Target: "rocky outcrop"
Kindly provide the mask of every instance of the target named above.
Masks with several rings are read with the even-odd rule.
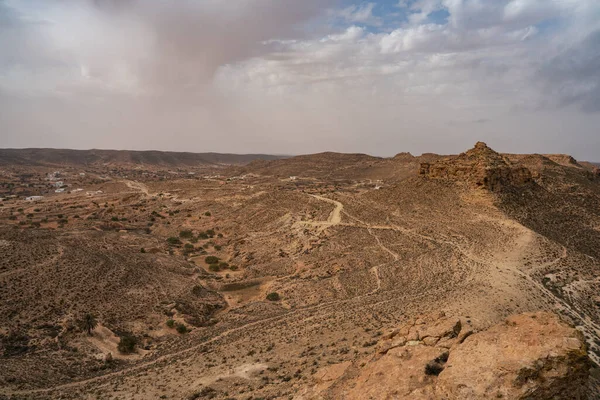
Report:
[[[454,157],[441,160],[431,163],[421,163],[419,174],[431,179],[441,179],[465,182],[473,186],[487,189],[493,191],[498,191],[507,186],[522,186],[534,181],[530,171],[525,167],[513,165],[508,159],[491,149],[484,142],[478,142],[473,149]]]
[[[512,399],[585,399],[590,366],[584,339],[580,332],[560,321],[556,315],[542,312],[524,314],[511,317],[504,322],[483,331],[475,333],[468,320],[461,318],[449,318],[444,316],[418,319],[384,336],[375,354],[368,361],[358,360],[353,364],[348,363],[332,365],[322,369],[314,375],[314,386],[295,397],[299,399],[487,399],[495,398]]]

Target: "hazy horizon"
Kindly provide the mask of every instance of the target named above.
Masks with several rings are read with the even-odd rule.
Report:
[[[600,50],[600,2],[593,0],[389,0],[366,2],[343,0],[292,0],[182,1],[168,4],[157,0],[0,0],[0,148],[112,149],[292,155],[330,151],[390,157],[399,152],[457,154],[482,141],[501,153],[564,153],[586,162],[600,160]]]

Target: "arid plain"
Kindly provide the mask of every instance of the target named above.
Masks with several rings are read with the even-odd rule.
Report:
[[[108,153],[1,150],[0,155],[0,378],[0,399],[97,399],[452,398],[491,398],[456,394],[452,388],[461,369],[415,373],[415,381],[400,383],[396,393],[363,378],[361,371],[389,351],[391,341],[407,325],[403,346],[423,346],[423,358],[436,358],[436,364],[459,363],[459,350],[438,354],[433,350],[445,337],[469,344],[469,335],[501,335],[506,318],[516,324],[558,326],[549,337],[569,325],[577,328],[563,335],[581,340],[588,356],[572,362],[583,389],[571,395],[595,397],[600,354],[600,174],[595,166],[564,155],[518,155],[497,153],[483,143],[457,156],[399,154],[393,158],[331,153],[286,158],[255,156]],[[505,398],[576,398],[580,397],[547,397],[539,390],[540,372],[519,378],[534,391],[532,397],[520,397],[499,383],[490,394]],[[429,343],[423,335],[411,339],[411,326],[452,326],[433,336],[437,341]],[[349,387],[359,387],[365,397],[343,391]],[[86,329],[86,318],[93,319],[92,329]]]

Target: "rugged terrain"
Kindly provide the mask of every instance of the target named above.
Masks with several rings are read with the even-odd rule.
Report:
[[[485,343],[504,343],[516,351],[496,359],[478,358],[497,392],[509,399],[530,394],[555,396],[580,386],[580,395],[597,396],[597,366],[600,360],[600,178],[596,166],[561,155],[518,155],[497,153],[481,142],[472,149],[457,156],[399,154],[391,159],[331,153],[253,162],[239,166],[235,160],[214,165],[201,161],[175,163],[124,160],[79,162],[39,156],[35,163],[17,151],[8,158],[1,157],[0,252],[0,398],[141,398],[364,398],[363,391],[375,399],[419,389],[421,398],[486,398],[467,363],[476,354],[498,351]],[[475,331],[473,336],[445,347],[424,340],[380,353],[394,338],[388,332],[442,311],[448,321],[461,321],[461,331]],[[415,352],[414,383],[399,381],[390,391],[369,392],[369,387],[383,388],[372,376],[393,361],[387,356],[402,351]],[[450,350],[438,374],[426,374],[426,364],[440,356],[441,346]],[[504,362],[516,376],[500,380],[493,371]],[[92,315],[98,324],[88,333],[85,327],[86,315]],[[339,392],[350,381],[362,390],[353,393]],[[559,354],[538,369],[532,368],[549,353]],[[523,343],[539,344],[538,351],[522,352]],[[531,335],[507,327],[524,325]],[[131,339],[132,347],[123,351],[123,338]],[[392,369],[401,375],[405,364],[394,364]],[[541,333],[549,338],[542,343],[534,342]],[[522,364],[515,361],[515,354],[523,354]],[[466,384],[470,394],[457,391]]]

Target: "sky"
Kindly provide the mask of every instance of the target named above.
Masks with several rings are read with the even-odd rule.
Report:
[[[90,148],[248,153],[299,154],[333,151],[389,156],[400,152],[454,154],[472,147],[476,141],[484,141],[497,151],[519,153],[569,153],[581,160],[600,160],[600,0],[385,0],[368,2],[333,0],[0,0],[0,147]]]

